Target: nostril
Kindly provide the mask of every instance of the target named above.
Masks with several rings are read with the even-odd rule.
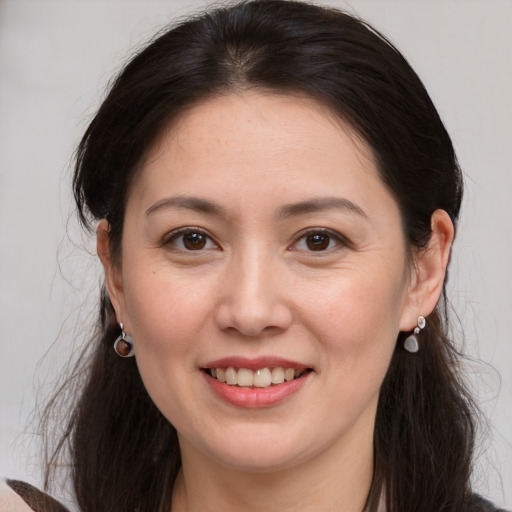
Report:
[[[219,328],[227,333],[241,335],[250,338],[273,335],[284,331],[292,324],[292,313],[288,306],[277,292],[269,291],[267,295],[262,291],[256,298],[255,293],[238,294],[234,292],[232,296],[227,296],[221,301],[215,314],[216,322]]]
[[[275,336],[283,333],[286,329],[282,327],[269,325],[262,328],[255,327],[251,328],[247,326],[243,327],[244,326],[230,326],[223,329],[222,328],[223,332],[229,335],[234,336],[242,340],[247,339],[254,339],[264,337],[266,338]]]

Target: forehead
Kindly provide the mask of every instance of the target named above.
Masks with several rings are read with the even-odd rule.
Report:
[[[213,98],[194,106],[183,113],[167,127],[148,154],[131,192],[145,202],[158,200],[163,193],[210,196],[220,194],[225,198],[241,197],[242,191],[247,204],[249,190],[252,198],[270,197],[302,201],[310,196],[332,195],[333,189],[363,202],[375,201],[387,191],[377,171],[371,149],[351,128],[320,103],[310,98],[294,95],[280,95],[253,91],[238,95],[230,95]]]

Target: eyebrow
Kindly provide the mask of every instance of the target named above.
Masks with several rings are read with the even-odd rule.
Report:
[[[361,216],[367,218],[366,213],[357,205],[348,199],[333,197],[321,197],[282,206],[277,213],[277,218],[286,218],[335,209],[341,209]],[[180,195],[159,200],[146,210],[145,215],[148,216],[157,211],[164,209],[186,209],[217,216],[226,217],[227,215],[226,210],[215,202],[201,198],[190,196]]]
[[[285,205],[278,210],[278,217],[285,218],[335,209],[341,209],[361,216],[367,218],[367,216],[363,209],[348,199],[333,197],[320,197],[296,203]]]
[[[159,210],[172,208],[185,209],[196,211],[217,216],[226,216],[226,212],[220,205],[208,200],[196,197],[179,195],[174,197],[164,198],[158,201],[146,210],[145,215],[147,216]]]

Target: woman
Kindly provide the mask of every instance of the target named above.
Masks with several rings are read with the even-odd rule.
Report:
[[[131,61],[116,80],[78,148],[74,187],[80,217],[86,228],[97,226],[97,243],[106,278],[97,332],[91,336],[91,357],[76,374],[82,389],[59,449],[69,444],[74,487],[80,510],[284,510],[453,511],[496,510],[471,492],[469,481],[474,437],[473,404],[458,376],[459,357],[446,334],[444,283],[462,195],[462,181],[451,142],[421,82],[396,49],[371,27],[343,13],[306,4],[271,0],[237,5],[185,22],[159,37]],[[10,485],[26,498],[26,491],[15,483]]]

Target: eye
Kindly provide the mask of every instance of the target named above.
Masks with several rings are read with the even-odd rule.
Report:
[[[185,228],[174,232],[165,240],[164,245],[170,245],[184,251],[198,251],[219,248],[208,235],[201,230],[194,228]]]
[[[328,251],[342,245],[346,245],[340,235],[338,235],[331,231],[325,230],[317,230],[313,231],[310,231],[301,236],[294,245],[292,249],[304,251],[323,252]]]

